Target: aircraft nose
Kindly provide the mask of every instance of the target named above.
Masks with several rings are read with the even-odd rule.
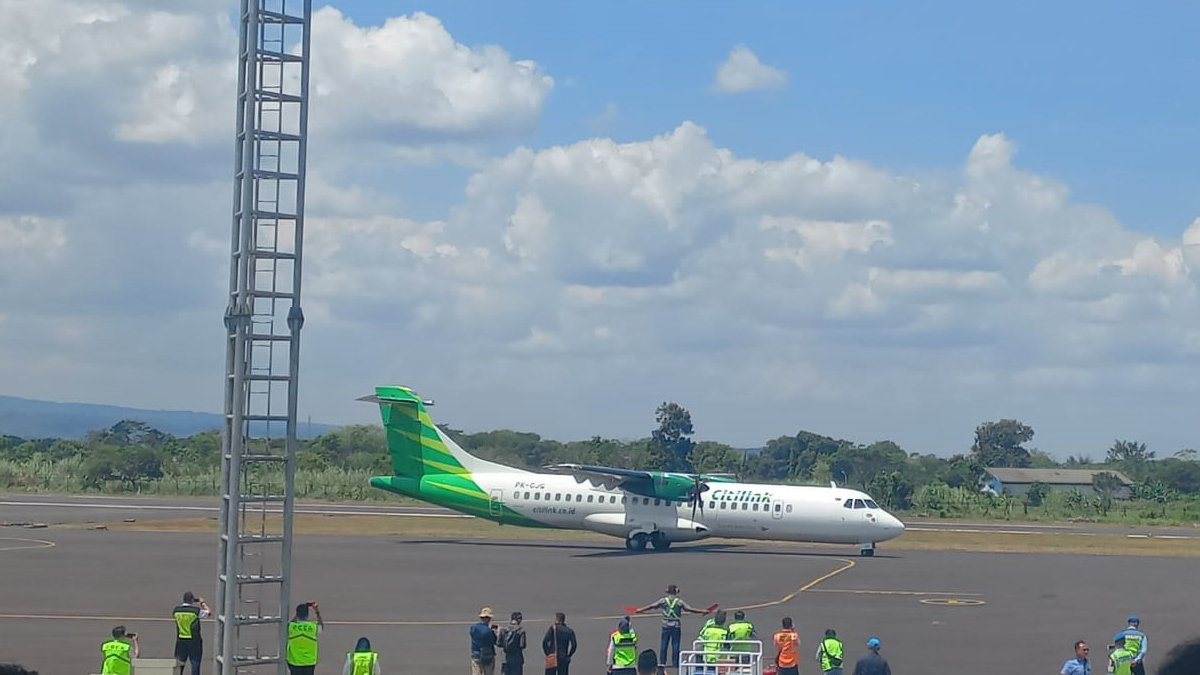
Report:
[[[888,531],[896,536],[898,536],[906,530],[904,523],[894,516],[890,514],[886,514],[886,516],[883,520],[883,524]]]

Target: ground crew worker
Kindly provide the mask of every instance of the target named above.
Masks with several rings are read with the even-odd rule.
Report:
[[[294,616],[288,625],[287,652],[287,664],[291,675],[313,675],[318,661],[318,635],[323,629],[323,622],[317,603],[309,602],[297,606]],[[309,620],[310,607],[315,614],[316,622]]]
[[[187,664],[190,660],[192,668],[192,675],[200,675],[201,662],[203,655],[203,648],[200,623],[200,619],[210,615],[211,610],[202,598],[197,598],[191,591],[183,593],[183,603],[173,610],[176,630],[176,641],[174,651],[177,675],[182,675]]]
[[[734,615],[734,622],[728,625],[729,640],[734,641],[748,641],[756,639],[757,635],[753,624],[745,619],[745,611],[737,610]],[[731,642],[730,647],[731,651],[747,653],[739,655],[739,661],[744,664],[751,662],[750,653],[755,651],[754,645],[748,642]]]
[[[843,655],[843,645],[837,637],[835,629],[829,628],[825,630],[824,637],[818,648],[817,657],[821,665],[822,670],[825,675],[842,675]]]
[[[111,632],[112,638],[102,644],[102,651],[104,658],[101,674],[106,675],[130,675],[132,658],[140,656],[136,633],[126,633],[124,625],[114,627]]]
[[[626,617],[619,622],[617,630],[611,633],[606,655],[607,665],[607,672],[617,675],[635,675],[637,656],[637,639],[636,632],[632,629],[630,619]]]
[[[354,651],[347,654],[347,658],[343,668],[342,675],[381,675],[378,654],[372,651],[369,639],[361,636],[358,640]]]
[[[645,649],[638,656],[636,668],[637,675],[655,675],[660,672],[657,654],[651,649]]]
[[[682,613],[707,614],[707,611],[694,609],[678,597],[679,589],[677,585],[671,583],[665,591],[666,595],[654,603],[636,610],[636,613],[645,613],[657,609],[661,610],[663,616],[659,661],[660,667],[677,667],[679,663],[681,632],[681,619]],[[668,659],[668,650],[670,646],[672,650]]]
[[[1147,637],[1140,629],[1140,617],[1131,615],[1128,620],[1128,626],[1123,632],[1125,636],[1125,647],[1135,654],[1132,665],[1132,675],[1145,675],[1145,669],[1144,660],[1147,648]]]
[[[798,675],[798,649],[800,642],[798,632],[794,629],[792,619],[785,616],[782,620],[782,628],[774,634],[773,641],[777,648],[775,660],[779,675]]]
[[[1126,634],[1123,632],[1114,635],[1114,649],[1110,651],[1107,672],[1116,675],[1132,675],[1132,663],[1137,653],[1128,648]]]
[[[719,658],[717,652],[726,651],[729,634],[726,624],[726,611],[718,610],[715,615],[713,621],[701,630],[698,639],[703,645],[704,661],[709,664],[715,664]],[[717,669],[713,666],[705,669],[709,673],[715,673]]]

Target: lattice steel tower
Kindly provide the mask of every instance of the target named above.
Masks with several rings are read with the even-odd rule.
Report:
[[[300,331],[303,321],[300,302],[308,95],[311,0],[241,0],[235,172],[229,299],[224,321],[227,331],[224,432],[222,442],[222,492],[217,597],[212,609],[217,616],[215,671],[219,675],[245,672],[286,674],[286,628],[289,621],[295,456],[297,428],[297,387]]]

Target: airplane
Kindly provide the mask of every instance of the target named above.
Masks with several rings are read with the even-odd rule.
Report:
[[[549,473],[523,470],[484,460],[467,453],[435,424],[426,409],[433,404],[405,386],[376,386],[376,393],[357,400],[378,403],[393,467],[393,475],[371,477],[371,486],[502,524],[538,528],[584,530],[622,538],[630,551],[667,550],[672,543],[724,538],[859,545],[861,556],[873,556],[876,544],[902,535],[905,524],[876,504],[866,493],[835,486],[823,487],[741,483],[729,474],[712,475],[638,470],[574,464],[557,464],[545,468]]]

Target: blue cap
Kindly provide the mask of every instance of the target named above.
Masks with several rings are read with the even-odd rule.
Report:
[[[630,626],[630,622],[628,618],[623,618],[619,623],[619,629],[623,631],[629,630]]]
[[[1140,623],[1140,618],[1137,616],[1131,616],[1128,620],[1129,623]]]
[[[867,642],[867,648],[878,648],[881,643],[879,637],[871,637]]]
[[[1126,633],[1123,631],[1116,634],[1113,639],[1114,642],[1126,640]]]

